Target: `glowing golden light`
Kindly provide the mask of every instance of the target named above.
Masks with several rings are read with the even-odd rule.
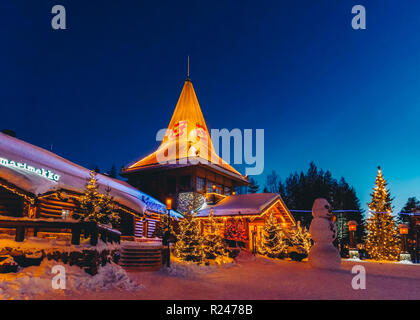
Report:
[[[167,198],[166,201],[166,206],[167,210],[171,210],[172,208],[172,200],[171,198]]]

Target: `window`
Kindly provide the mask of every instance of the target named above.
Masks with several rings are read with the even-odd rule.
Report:
[[[201,178],[202,177],[197,177],[196,186],[197,191],[200,192],[205,192],[205,179]]]
[[[224,189],[224,194],[226,195],[230,195],[231,193],[231,189],[230,188],[225,186]]]
[[[62,209],[62,213],[61,215],[62,219],[68,219],[70,216],[70,210],[68,210]]]
[[[213,191],[213,187],[212,189],[213,183],[214,182],[208,181],[207,182],[207,193],[212,193]]]

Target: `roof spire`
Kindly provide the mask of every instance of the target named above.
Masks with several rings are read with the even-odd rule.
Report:
[[[186,81],[187,79],[189,82],[190,78],[190,58],[188,54],[187,59],[187,77]]]

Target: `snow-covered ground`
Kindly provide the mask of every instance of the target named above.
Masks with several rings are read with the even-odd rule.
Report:
[[[189,300],[200,299],[420,299],[420,265],[351,261],[343,261],[342,269],[338,271],[314,270],[305,262],[297,262],[262,258],[244,254],[236,262],[218,266],[201,266],[180,264],[173,261],[171,271],[163,270],[154,272],[122,271],[118,266],[112,265],[105,267],[95,278],[72,268],[70,272],[70,287],[65,291],[51,289],[50,274],[48,270],[49,264],[25,269],[26,277],[16,281],[15,298],[46,299],[185,299]],[[364,266],[366,270],[366,290],[353,290],[351,283],[354,276],[350,271],[355,264]],[[39,287],[39,293],[34,289],[27,295],[20,291],[19,286],[27,288],[29,283],[34,287]],[[5,281],[0,286],[3,290],[2,298],[7,298],[4,294]]]
[[[120,290],[124,292],[134,292],[143,289],[141,285],[131,280],[120,266],[111,263],[99,268],[98,273],[94,276],[89,275],[79,267],[66,265],[53,261],[49,261],[45,259],[40,266],[32,266],[24,269],[18,273],[0,274],[0,299],[36,299],[40,297],[51,297],[55,299],[63,299],[86,295],[99,292],[111,292],[114,290]],[[60,265],[64,266],[66,274],[66,290],[60,289],[54,290],[52,284],[53,277],[58,273],[52,273],[52,268],[56,265]]]

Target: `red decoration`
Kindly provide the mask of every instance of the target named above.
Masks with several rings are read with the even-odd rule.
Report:
[[[244,223],[242,219],[238,220],[239,219],[229,219],[226,224],[225,229],[225,233],[224,237],[229,240],[239,241],[244,242],[248,240],[248,234]]]

